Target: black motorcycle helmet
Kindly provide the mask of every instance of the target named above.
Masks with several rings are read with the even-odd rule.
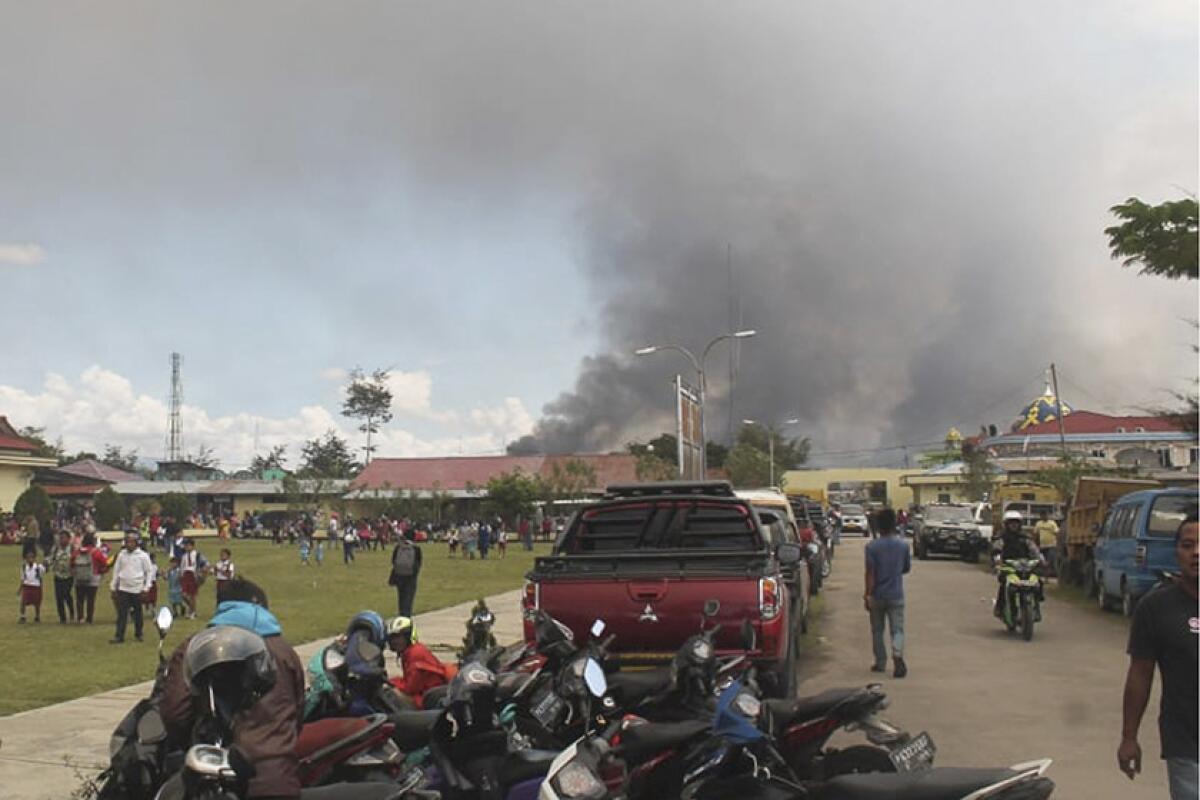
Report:
[[[210,627],[193,636],[189,642],[183,659],[184,677],[193,695],[211,701],[210,711],[226,722],[230,722],[236,713],[253,705],[259,698],[273,687],[276,679],[276,665],[262,637],[244,628],[228,625]]]

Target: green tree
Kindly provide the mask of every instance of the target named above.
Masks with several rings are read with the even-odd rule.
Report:
[[[668,481],[678,479],[678,468],[677,464],[660,457],[655,452],[645,451],[636,455],[635,471],[638,481],[647,482]]]
[[[963,492],[970,501],[979,501],[992,495],[996,484],[998,476],[994,466],[989,459],[985,449],[974,447],[963,449]]]
[[[305,441],[301,449],[301,465],[297,477],[308,478],[348,479],[353,477],[362,467],[354,458],[346,441],[337,435],[336,431],[330,429],[324,436]]]
[[[255,454],[250,464],[249,471],[255,475],[260,476],[265,472],[269,470],[283,470],[287,459],[286,452],[286,445],[279,445],[271,448],[266,456]]]
[[[38,457],[56,459],[60,465],[64,463],[63,459],[65,455],[61,438],[54,443],[49,442],[45,436],[45,427],[39,427],[27,426],[17,431],[20,436],[35,445],[34,455]]]
[[[99,460],[106,465],[129,472],[137,471],[137,460],[138,456],[136,448],[126,450],[119,446],[110,444],[105,446],[104,453]]]
[[[550,503],[558,500],[579,498],[589,489],[596,488],[597,478],[595,470],[592,465],[580,459],[572,458],[564,460],[551,460],[549,472],[538,479],[540,500]]]
[[[172,518],[182,527],[192,512],[193,508],[190,498],[182,493],[174,492],[169,492],[159,496],[158,501],[161,512],[165,517]]]
[[[1110,210],[1122,223],[1105,229],[1113,258],[1121,259],[1124,267],[1140,265],[1139,274],[1157,275],[1171,279],[1196,279],[1200,274],[1198,270],[1198,204],[1195,198],[1164,202],[1153,207],[1136,198],[1130,198],[1123,203],[1113,206]]]
[[[719,469],[724,467],[730,451],[730,448],[712,441],[708,441],[705,448],[706,454],[706,461],[709,468]],[[807,457],[807,440],[805,440],[805,460]]]
[[[42,531],[48,530],[53,514],[53,505],[46,491],[41,486],[33,485],[20,494],[15,502],[13,511],[18,521],[23,522],[29,516],[35,517]]]
[[[769,486],[771,477],[770,460],[767,452],[748,442],[740,442],[730,451],[724,467],[735,487],[746,488]],[[780,480],[781,472],[777,472],[776,479]]]
[[[534,509],[534,505],[539,496],[539,481],[534,477],[525,474],[521,469],[517,469],[492,477],[486,484],[487,497],[484,505],[491,511],[509,522],[520,516],[531,516]]]
[[[109,485],[95,495],[94,503],[95,519],[97,529],[105,531],[120,530],[127,515],[125,501]]]
[[[281,490],[288,505],[289,511],[314,513],[320,508],[322,496],[330,486],[330,479],[323,477],[300,478],[293,474],[289,474],[284,476],[281,482]]]
[[[394,396],[388,384],[389,374],[387,370],[378,369],[368,375],[360,368],[356,368],[350,372],[350,382],[347,386],[342,411],[343,416],[361,420],[358,430],[366,434],[365,463],[369,463],[375,448],[372,444],[372,435],[378,432],[380,425],[388,422],[392,419],[391,404]]]
[[[207,468],[216,466],[218,462],[215,456],[214,449],[202,443],[197,451],[185,456],[186,460],[198,466]]]

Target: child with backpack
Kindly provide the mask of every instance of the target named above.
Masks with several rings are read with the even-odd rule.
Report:
[[[388,583],[396,588],[398,600],[398,614],[403,617],[411,617],[422,558],[421,549],[402,535],[392,553],[392,565]]]
[[[24,559],[21,569],[21,582],[18,592],[20,596],[20,610],[19,623],[26,623],[26,606],[33,606],[35,615],[34,622],[40,624],[40,609],[42,598],[42,584],[46,569],[44,564],[36,561],[36,551],[30,550],[25,552]]]
[[[76,624],[93,623],[96,596],[103,574],[108,570],[108,560],[103,550],[96,545],[95,533],[87,532],[83,536],[81,545],[75,552],[72,558],[72,572],[76,597]]]

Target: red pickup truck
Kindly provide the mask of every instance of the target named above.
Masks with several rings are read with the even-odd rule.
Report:
[[[686,639],[699,630],[705,601],[713,598],[721,603],[714,622],[722,626],[716,640],[719,655],[745,654],[759,666],[764,688],[779,696],[793,695],[799,621],[781,568],[799,561],[802,552],[795,543],[772,546],[750,501],[736,496],[728,482],[670,482],[609,487],[604,498],[576,514],[549,556],[537,558],[524,586],[525,639],[533,642],[532,613],[539,608],[572,629],[581,642],[595,619],[602,618],[615,638],[611,652],[621,666],[666,664]],[[745,650],[742,627],[747,619],[755,630],[753,650]]]

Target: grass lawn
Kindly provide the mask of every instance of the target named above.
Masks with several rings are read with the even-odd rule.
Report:
[[[136,642],[130,629],[124,645],[108,645],[114,633],[115,612],[108,594],[108,575],[101,587],[93,625],[59,625],[50,580],[44,588],[41,625],[17,624],[20,547],[0,547],[0,575],[9,575],[9,610],[0,614],[0,648],[5,656],[0,663],[0,716],[151,679],[157,663],[155,644],[158,638],[149,619],[146,623],[145,644]],[[291,644],[298,644],[338,633],[355,612],[371,607],[387,617],[395,612],[396,591],[387,584],[390,551],[359,552],[356,564],[342,565],[340,550],[327,552],[323,567],[301,567],[296,546],[274,546],[270,542],[236,540],[231,545],[237,572],[263,586]],[[446,558],[446,545],[426,544],[415,606],[416,614],[519,587],[534,555],[548,553],[549,544],[539,544],[533,554],[510,545],[507,558],[472,561]],[[197,621],[178,620],[167,641],[176,643],[202,627],[216,605],[214,581],[210,578],[201,588]],[[216,540],[201,541],[200,550],[213,562],[219,549]],[[166,582],[159,582],[159,603],[166,601]],[[155,557],[165,573],[162,553]]]

